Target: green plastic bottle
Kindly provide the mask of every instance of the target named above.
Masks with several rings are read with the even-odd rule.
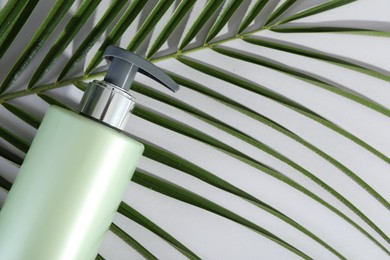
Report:
[[[149,75],[175,92],[178,88],[177,84],[152,64],[132,53],[111,45],[105,52],[105,57],[111,60],[111,65],[104,80],[90,83],[81,101],[78,114],[53,105],[49,108],[41,124],[13,185],[0,212],[0,259],[9,260],[82,260],[95,259],[104,236],[108,229],[144,149],[143,145],[127,136],[121,132],[135,103],[128,91],[137,71]]]

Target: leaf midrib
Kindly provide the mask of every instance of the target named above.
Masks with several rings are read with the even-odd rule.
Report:
[[[63,81],[57,82],[53,82],[45,84],[39,85],[31,89],[25,89],[18,91],[7,93],[0,95],[0,104],[13,99],[25,96],[36,94],[53,89],[59,88],[71,85],[75,82],[80,81],[85,81],[90,80],[104,76],[106,74],[106,70],[94,73],[90,73],[89,75],[85,75],[72,78]],[[179,50],[173,53],[148,60],[153,63],[169,59],[175,59],[179,57],[193,52],[200,51],[206,49],[210,49],[215,46],[231,41],[245,38],[245,37],[259,32],[264,30],[268,30],[272,29],[272,26],[264,26],[264,27],[248,32],[231,36],[227,38],[219,40],[209,44],[205,42],[203,45],[199,46],[189,49],[183,50]]]

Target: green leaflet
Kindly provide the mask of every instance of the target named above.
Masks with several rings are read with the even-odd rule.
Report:
[[[9,191],[12,185],[13,184],[4,178],[5,177],[0,176],[0,187],[8,191]]]
[[[270,48],[277,50],[295,54],[320,60],[325,61],[330,63],[366,74],[370,76],[378,78],[386,81],[390,81],[390,76],[381,73],[376,71],[369,68],[366,68],[358,64],[348,61],[342,59],[332,55],[318,51],[314,50],[309,50],[303,46],[295,45],[288,45],[288,43],[275,42],[269,39],[262,37],[247,36],[242,38],[243,40],[250,43],[265,47]]]
[[[12,11],[18,8],[15,7],[16,4],[24,4],[22,3],[18,3],[21,1],[15,0],[9,0],[1,10],[0,13],[0,30],[3,30],[3,27],[7,27],[6,26],[2,24],[6,22],[4,22],[10,13]]]
[[[205,7],[194,23],[193,23],[191,27],[187,33],[184,37],[179,47],[179,51],[182,51],[192,40],[201,30],[205,24],[212,16],[217,10],[223,2],[223,0],[212,0],[208,1]]]
[[[23,160],[23,159],[14,153],[5,148],[1,146],[0,147],[0,156],[13,163],[13,164],[20,165],[22,164]]]
[[[77,81],[72,84],[79,89],[84,92],[86,89],[88,85],[88,84],[82,81]]]
[[[6,141],[25,153],[28,151],[29,145],[30,145],[28,141],[25,140],[20,137],[2,126],[0,126],[0,138],[4,139]],[[11,152],[11,155],[6,156],[8,157],[14,157]]]
[[[347,27],[337,27],[317,26],[309,25],[311,26],[282,27],[284,26],[271,27],[269,28],[271,31],[283,33],[304,33],[333,32],[348,33],[352,33],[356,32],[357,33],[361,32],[362,34],[371,32],[378,32],[379,34],[379,31],[373,31],[375,30],[357,28]]]
[[[216,46],[212,48],[212,49],[219,53],[234,58],[266,67],[294,76],[305,81],[322,88],[352,100],[362,105],[372,109],[386,116],[390,117],[390,110],[374,102],[353,93],[349,91],[338,88],[330,85],[312,76],[308,75],[304,73],[271,60],[263,58],[260,56],[255,56],[250,54],[243,51],[233,49],[228,47],[220,46]]]
[[[17,1],[17,5],[12,7],[11,13],[9,14],[4,22],[5,24],[4,26],[0,26],[0,58],[2,57],[11,45],[14,40],[31,14],[38,2],[38,0],[32,0],[30,1]],[[8,2],[9,3],[14,1],[8,1],[4,9],[7,11]],[[8,22],[12,22],[12,26],[6,26]],[[20,5],[24,2],[24,5],[20,9]]]
[[[303,11],[299,12],[279,21],[274,24],[273,23],[276,19],[291,7],[296,1],[291,1],[287,0],[272,14],[266,23],[266,26],[271,26],[269,27],[274,28],[276,26],[290,22],[296,20],[306,17],[334,9],[341,6],[342,6],[353,2],[357,0],[331,0],[327,2],[320,4]]]
[[[42,24],[20,56],[5,79],[0,87],[0,94],[2,93],[12,85],[31,62],[34,58],[37,53],[43,45],[47,40],[58,24],[65,15],[72,4],[73,4],[74,0],[58,0],[55,4],[51,11]]]
[[[277,22],[277,25],[282,24],[299,19],[317,14],[323,12],[342,6],[350,3],[355,1],[357,0],[331,0],[331,1],[321,4],[306,10],[293,15],[281,21]]]
[[[358,35],[378,37],[390,37],[390,32],[372,29],[363,28],[343,27],[339,27],[335,26],[331,27],[323,26],[315,24],[311,24],[307,26],[297,26],[285,27],[283,26],[271,27],[268,29],[275,32],[284,33],[324,33],[328,32],[335,33],[354,34]]]
[[[284,104],[300,109],[309,113],[315,114],[314,112],[309,110],[305,107],[279,94],[260,85],[250,81],[243,78],[238,75],[227,72],[223,70],[193,59],[189,58],[185,56],[180,56],[176,58],[184,64],[204,73],[223,80],[253,92],[270,98]]]
[[[57,80],[60,81],[77,67],[78,65],[84,58],[93,46],[98,40],[107,28],[122,9],[126,2],[122,0],[114,0],[103,16],[92,30],[84,40],[66,64],[59,75]]]
[[[362,35],[365,36],[382,37],[390,37],[390,32],[376,30],[372,30],[356,29],[358,30],[353,30],[339,31],[339,33],[352,34]]]
[[[96,260],[105,260],[99,253],[95,259]]]
[[[46,102],[51,105],[55,105],[69,110],[71,110],[73,109],[63,103],[52,97],[46,94],[40,93],[38,94],[37,94],[40,98]]]
[[[258,15],[264,8],[269,1],[270,0],[257,0],[253,7],[250,11],[245,17],[241,23],[237,33],[240,34],[241,34]]]
[[[132,40],[126,48],[134,53],[143,42],[162,17],[173,3],[175,1],[171,0],[160,0],[156,6],[152,11],[135,35]]]
[[[305,259],[312,259],[304,253],[273,234],[265,229],[251,222],[228,210],[194,193],[185,190],[175,185],[173,185],[166,181],[164,181],[147,174],[144,174],[138,171],[133,177],[133,181],[139,184],[149,188],[153,190],[158,191],[164,194],[182,201],[193,205],[229,219],[237,223],[245,226],[253,230],[267,238],[282,246],[301,257]]]
[[[24,121],[28,124],[35,128],[38,128],[40,123],[40,120],[36,117],[26,111],[15,106],[9,103],[4,102],[4,103],[1,104],[9,111]]]
[[[110,45],[116,44],[119,40],[123,34],[141,12],[143,8],[148,2],[148,0],[134,0],[122,16],[113,29],[101,45],[100,47],[93,57],[85,71],[85,75],[89,75],[99,64],[102,60],[105,49]]]
[[[293,5],[298,1],[296,0],[285,0],[283,4],[278,7],[269,17],[265,24],[265,26],[269,26],[272,23],[279,17],[284,13]]]
[[[175,10],[175,11],[162,31],[159,35],[154,42],[147,55],[147,59],[151,59],[155,53],[159,50],[166,40],[171,36],[174,31],[187,15],[189,13],[196,1],[197,0],[183,0]]]
[[[12,0],[7,2],[7,3],[1,11],[0,16],[0,42],[4,41],[3,40],[3,39],[14,26],[17,20],[20,16],[20,15],[27,4],[26,2]]]
[[[110,231],[111,231],[139,253],[146,259],[151,260],[157,260],[158,258],[156,257],[138,242],[124,231],[118,226],[114,223],[112,223],[110,227]]]
[[[191,259],[200,259],[199,257],[184,245],[177,240],[172,236],[155,224],[150,220],[124,202],[122,202],[119,207],[118,210],[119,213],[141,225],[157,235],[169,243],[186,256]],[[133,179],[137,178],[138,170],[134,174]]]
[[[32,88],[38,83],[40,79],[46,75],[66,48],[83,26],[95,10],[99,4],[100,4],[101,0],[84,0],[76,12],[66,26],[61,34],[57,39],[43,60],[40,64],[31,78],[27,88]]]
[[[208,43],[214,39],[214,38],[227,23],[241,5],[244,2],[241,0],[230,0],[226,5],[222,11],[217,19],[217,20],[211,28],[206,38],[205,43]]]

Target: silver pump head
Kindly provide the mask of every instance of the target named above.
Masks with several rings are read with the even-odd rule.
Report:
[[[114,46],[109,46],[105,51],[104,58],[111,61],[106,75],[103,81],[94,81],[89,83],[80,103],[78,111],[82,114],[91,117],[111,126],[122,130],[126,124],[132,109],[135,105],[135,101],[128,91],[131,87],[137,71],[157,81],[175,93],[179,88],[176,82],[174,81],[156,66],[139,56],[127,50]]]

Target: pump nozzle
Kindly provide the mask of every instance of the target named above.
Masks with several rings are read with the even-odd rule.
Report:
[[[153,64],[139,56],[133,53],[121,48],[114,46],[109,46],[105,51],[103,57],[108,60],[111,60],[111,63],[106,75],[104,81],[108,82],[126,90],[130,89],[135,76],[137,72],[139,72],[157,81],[166,87],[174,92],[176,92],[179,88],[176,82],[166,75],[163,71]]]
[[[104,53],[104,57],[111,62],[106,75],[103,81],[94,81],[89,84],[80,103],[79,108],[80,113],[99,120],[104,123],[122,130],[126,123],[131,111],[135,104],[134,99],[128,91],[131,87],[137,71],[157,81],[175,93],[179,88],[176,82],[174,81],[156,66],[139,56],[124,49],[114,46],[109,46]]]

